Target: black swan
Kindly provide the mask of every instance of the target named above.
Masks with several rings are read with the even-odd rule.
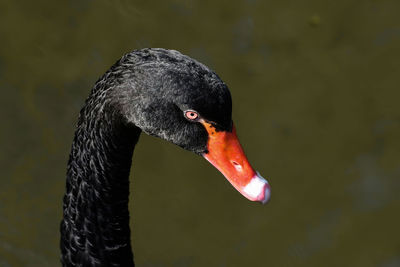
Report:
[[[204,157],[221,172],[238,191],[252,201],[267,202],[270,196],[270,185],[250,165],[239,143],[231,117],[232,105],[230,92],[224,82],[212,71],[204,65],[174,50],[158,49],[139,49],[125,55],[112,66],[95,84],[80,113],[67,167],[66,188],[63,204],[63,218],[61,224],[61,261],[64,266],[134,266],[130,236],[128,202],[129,196],[129,175],[133,151],[142,131],[169,141],[187,150],[192,151]]]

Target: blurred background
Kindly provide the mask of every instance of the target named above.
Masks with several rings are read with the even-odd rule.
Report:
[[[277,1],[247,0],[213,1],[187,0],[130,1],[126,0],[80,0],[56,1],[0,0],[0,266],[59,266],[59,224],[61,219],[66,166],[78,113],[95,81],[124,53],[143,47],[164,47],[178,50],[208,65],[229,85],[233,98],[233,115],[239,136],[251,163],[272,185],[272,201],[266,205],[250,202],[240,195],[217,170],[200,157],[159,139],[143,135],[133,157],[130,209],[133,247],[137,266],[400,266],[400,111],[399,107],[400,47],[400,2],[396,0]]]

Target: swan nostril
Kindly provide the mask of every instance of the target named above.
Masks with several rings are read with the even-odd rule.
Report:
[[[231,161],[231,162],[236,169],[237,171],[241,171],[242,170],[242,166],[237,162],[235,161]]]

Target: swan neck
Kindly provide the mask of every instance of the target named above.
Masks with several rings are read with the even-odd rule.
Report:
[[[129,197],[129,176],[133,151],[141,133],[140,129],[134,126],[127,125],[119,115],[108,111],[104,106],[94,107],[87,103],[81,112],[70,154],[67,172],[67,188],[64,200],[64,212],[61,227],[61,240],[62,260],[63,266],[133,266],[133,254],[131,248],[128,205]]]

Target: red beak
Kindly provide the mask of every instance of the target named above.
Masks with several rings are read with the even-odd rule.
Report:
[[[233,126],[232,132],[221,131],[217,131],[213,125],[204,121],[202,123],[207,130],[209,136],[207,146],[209,152],[202,155],[226,177],[229,182],[245,197],[252,201],[259,201],[263,203],[269,202],[270,194],[270,186],[267,181],[256,172],[251,166],[246,157],[237,137],[235,127]]]

